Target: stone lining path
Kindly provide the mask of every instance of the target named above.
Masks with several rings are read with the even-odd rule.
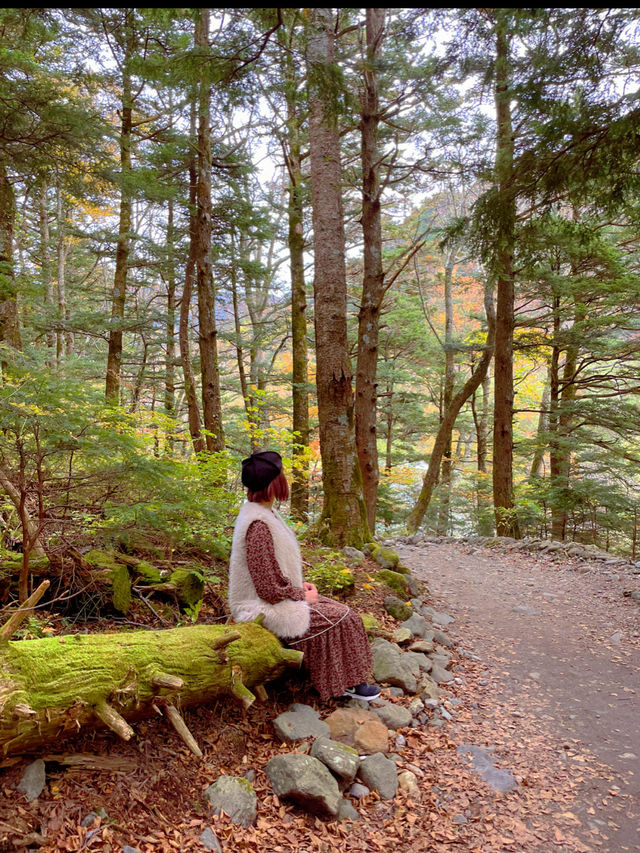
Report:
[[[479,656],[483,671],[478,682],[469,684],[469,690],[479,690],[476,737],[497,742],[497,764],[509,771],[511,758],[517,774],[524,774],[522,745],[540,739],[540,760],[555,762],[552,772],[576,794],[568,812],[553,809],[553,791],[540,791],[550,799],[549,820],[557,820],[557,849],[609,851],[615,853],[640,850],[640,605],[622,594],[626,585],[638,586],[639,579],[615,568],[576,561],[549,562],[549,557],[504,549],[445,543],[396,546],[403,562],[430,587],[436,606],[456,617],[447,629],[463,650]]]

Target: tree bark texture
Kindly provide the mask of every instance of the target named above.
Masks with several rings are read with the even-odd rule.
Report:
[[[189,320],[195,270],[196,216],[197,172],[194,153],[189,157],[189,251],[185,269],[184,286],[181,300],[179,324],[179,344],[182,369],[184,378],[189,430],[195,454],[204,452],[205,445],[201,430],[201,420],[196,391],[195,381],[191,359],[189,335]],[[195,142],[195,103],[191,104],[191,140]]]
[[[17,290],[13,259],[13,241],[15,217],[15,196],[5,165],[0,163],[0,343],[19,350],[22,345],[19,325],[17,303]],[[7,355],[3,354],[0,360],[4,371],[8,365]]]
[[[472,410],[476,435],[478,483],[477,488],[478,531],[480,535],[492,535],[494,531],[493,513],[491,507],[491,490],[487,474],[489,406],[490,380],[488,369],[487,374],[481,384],[482,392],[482,400],[479,412],[475,393],[472,397]]]
[[[514,287],[513,264],[515,212],[515,198],[510,185],[513,174],[513,159],[514,153],[511,114],[509,39],[507,29],[507,10],[496,9],[495,103],[497,115],[496,176],[501,202],[501,210],[496,241],[496,267],[497,289],[495,359],[494,374],[493,482],[494,511],[497,535],[519,537],[517,520],[514,509],[513,478],[513,405],[514,399],[513,376]]]
[[[176,308],[176,283],[174,245],[175,234],[174,221],[174,206],[173,201],[169,199],[168,206],[167,237],[167,275],[166,279],[167,291],[167,319],[166,342],[165,381],[165,395],[164,404],[165,412],[170,419],[175,416],[175,366],[176,360],[175,349],[176,339],[175,330]],[[170,436],[167,441],[167,445],[170,450],[174,441]]]
[[[552,520],[551,531],[553,539],[564,540],[567,532],[568,514],[566,499],[570,485],[571,459],[571,435],[574,416],[573,411],[576,395],[575,377],[580,347],[575,337],[566,347],[561,381],[558,374],[558,364],[559,352],[555,355],[555,401],[552,437],[550,444],[550,472],[556,496],[552,502]],[[573,326],[581,324],[585,318],[584,308],[576,309]],[[560,333],[560,319],[558,315],[557,332]]]
[[[217,346],[217,326],[215,312],[215,291],[213,278],[211,254],[212,221],[211,180],[212,161],[210,131],[210,106],[211,86],[209,82],[209,71],[206,65],[209,48],[209,9],[201,9],[197,13],[195,31],[195,45],[201,52],[198,109],[197,207],[196,220],[195,262],[198,300],[199,338],[202,384],[203,417],[206,433],[206,447],[209,452],[223,451],[225,446],[222,413]]]
[[[309,419],[307,329],[306,313],[307,305],[304,269],[303,195],[304,191],[301,161],[300,121],[297,90],[299,81],[292,53],[288,45],[284,45],[282,53],[287,111],[286,128],[286,160],[289,178],[288,189],[288,245],[290,261],[291,295],[292,363],[292,454],[291,511],[293,518],[303,521],[307,519],[309,508]],[[284,31],[282,27],[278,30],[279,38],[283,37]]]
[[[494,350],[496,330],[496,320],[490,291],[488,286],[485,290],[485,306],[488,328],[487,341],[483,354],[463,387],[453,396],[449,408],[444,411],[431,455],[429,464],[418,499],[408,518],[406,527],[408,535],[416,533],[428,508],[438,477],[440,466],[446,447],[450,444],[452,431],[458,414],[461,408],[483,382],[488,370]]]
[[[311,13],[310,34],[307,57],[310,95],[310,119],[309,128],[312,206],[314,237],[314,282],[317,395],[324,498],[320,524],[321,535],[329,544],[360,546],[370,538],[362,492],[360,469],[355,449],[352,371],[347,348],[345,239],[341,187],[340,144],[333,87],[334,37],[331,9],[312,9]]]
[[[66,239],[66,229],[67,209],[61,188],[57,186],[57,239],[56,248],[57,270],[57,280],[56,284],[58,311],[58,328],[56,336],[56,358],[58,365],[61,361],[63,353],[67,356],[73,355],[74,347],[74,333],[69,327],[69,319],[66,298],[66,261],[69,248]]]
[[[443,411],[447,411],[452,402],[455,380],[455,358],[453,334],[454,330],[453,313],[453,295],[452,291],[453,283],[454,257],[453,251],[446,260],[444,268],[445,343],[445,369],[442,402]],[[437,531],[438,535],[446,535],[448,529],[452,474],[452,435],[449,439],[444,451],[441,467],[439,491],[441,498],[438,514]]]
[[[358,345],[356,370],[355,427],[356,445],[362,477],[363,493],[369,526],[372,532],[375,528],[376,506],[379,477],[379,467],[377,443],[377,386],[378,340],[381,305],[385,290],[382,256],[381,195],[379,173],[380,160],[378,144],[379,104],[377,65],[384,33],[385,8],[366,8],[366,55],[361,94],[362,225],[364,262],[362,296],[358,321]]]
[[[75,734],[82,729],[109,728],[127,741],[135,734],[130,722],[164,712],[178,730],[178,717],[184,727],[180,734],[187,743],[189,733],[178,709],[206,703],[227,694],[247,708],[255,698],[249,688],[273,679],[290,667],[300,667],[303,653],[284,648],[276,637],[255,622],[228,626],[203,625],[158,631],[142,631],[70,636],[11,642],[4,635],[0,643],[0,746],[5,754],[18,754]]]
[[[39,223],[41,251],[40,255],[42,282],[43,290],[48,313],[48,323],[52,323],[54,299],[51,270],[50,237],[48,199],[48,187],[45,179],[40,186],[39,211]],[[49,367],[54,367],[55,360],[53,356],[55,349],[55,335],[53,329],[49,324],[46,335],[47,346],[50,352],[47,361]]]
[[[124,52],[122,68],[122,113],[120,139],[121,193],[119,223],[112,299],[111,320],[112,325],[109,336],[105,396],[108,402],[118,405],[120,401],[121,374],[123,343],[123,333],[122,326],[125,314],[128,265],[130,251],[132,218],[132,202],[128,183],[131,171],[132,119],[133,106],[132,81],[129,65],[134,53],[135,37],[133,16],[129,10],[125,18]]]

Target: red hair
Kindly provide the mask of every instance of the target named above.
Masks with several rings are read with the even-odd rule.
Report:
[[[254,491],[250,489],[247,490],[247,500],[250,502],[268,502],[274,499],[278,501],[286,501],[289,496],[289,487],[288,482],[282,470],[271,483],[266,487],[260,490]]]

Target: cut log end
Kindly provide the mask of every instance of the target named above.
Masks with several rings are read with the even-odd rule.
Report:
[[[255,702],[256,696],[244,685],[242,670],[238,665],[232,668],[230,691],[233,697],[238,700],[245,710],[249,708]]]
[[[19,703],[14,706],[13,711],[15,716],[19,718],[27,719],[35,715],[36,715],[36,711],[31,708],[28,704],[24,703]]]
[[[99,703],[94,707],[94,711],[97,717],[107,726],[125,741],[129,741],[134,734],[134,731],[124,718],[111,706],[105,701]]]
[[[153,686],[157,688],[164,688],[176,691],[182,689],[184,686],[184,682],[182,678],[165,673],[157,673],[152,680]]]
[[[298,669],[302,667],[304,653],[298,650],[283,648],[281,652],[283,662],[289,667]]]
[[[176,732],[192,752],[194,754],[202,760],[203,754],[195,739],[189,730],[184,720],[174,705],[168,704],[165,706],[167,715]]]

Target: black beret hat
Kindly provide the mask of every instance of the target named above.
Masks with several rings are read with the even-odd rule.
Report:
[[[241,480],[244,485],[252,491],[259,491],[267,487],[279,474],[282,470],[282,460],[280,454],[274,451],[258,451],[242,461],[242,471]]]

